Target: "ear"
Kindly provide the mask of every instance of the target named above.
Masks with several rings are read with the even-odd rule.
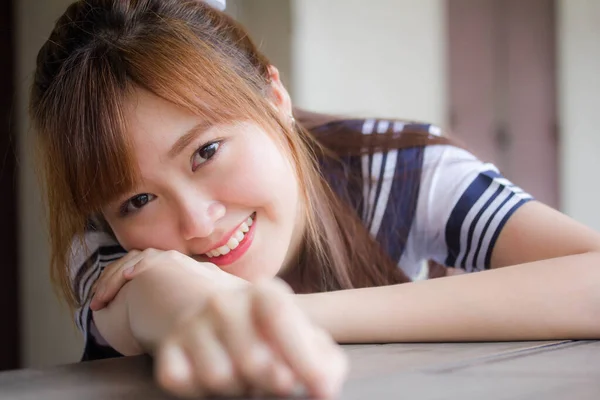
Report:
[[[278,70],[274,65],[269,65],[268,70],[270,79],[271,93],[271,101],[276,108],[277,108],[284,118],[289,118],[292,114],[292,104],[291,99],[288,92],[282,83],[280,79],[280,75]]]

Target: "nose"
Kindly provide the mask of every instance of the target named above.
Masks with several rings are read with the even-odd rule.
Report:
[[[197,197],[195,198],[188,198],[182,202],[180,207],[181,211],[179,216],[181,233],[183,238],[187,241],[199,238],[204,238],[210,236],[215,229],[218,220],[224,216],[226,210],[224,205],[219,202],[213,200],[201,199]]]

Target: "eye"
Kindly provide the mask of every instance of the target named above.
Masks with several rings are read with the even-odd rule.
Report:
[[[120,211],[121,215],[126,215],[139,210],[145,206],[156,198],[154,195],[145,193],[145,194],[136,195],[128,200],[121,206]]]
[[[195,171],[198,167],[206,162],[216,154],[220,146],[220,142],[212,142],[202,147],[196,151],[192,159],[192,170]]]

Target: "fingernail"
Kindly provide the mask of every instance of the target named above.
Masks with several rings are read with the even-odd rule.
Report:
[[[135,266],[131,266],[124,269],[123,274],[124,276],[128,276],[132,274],[133,274],[134,270],[135,270]]]

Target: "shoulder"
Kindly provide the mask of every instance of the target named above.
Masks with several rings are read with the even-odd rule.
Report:
[[[450,139],[443,134],[441,128],[437,125],[425,122],[405,120],[393,118],[358,118],[347,116],[331,115],[311,112],[295,108],[294,114],[299,125],[306,130],[323,146],[337,155],[343,156],[364,154],[393,149],[400,149],[414,147],[421,147],[434,144],[450,144]]]

